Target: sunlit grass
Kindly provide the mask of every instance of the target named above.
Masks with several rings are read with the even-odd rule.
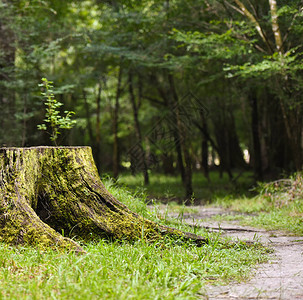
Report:
[[[227,195],[240,195],[249,193],[249,189],[253,183],[252,173],[248,172],[243,173],[236,181],[231,181],[225,172],[221,178],[219,172],[214,171],[210,173],[210,181],[200,172],[195,172],[193,175],[193,186],[195,203],[208,203],[213,201],[217,197],[223,197]],[[148,186],[144,186],[143,174],[137,174],[134,176],[126,173],[121,175],[118,182],[127,185],[131,190],[136,191],[144,190],[150,197],[170,202],[171,201],[177,201],[180,205],[184,200],[185,190],[182,184],[180,176],[173,176],[151,172],[150,175],[150,183]],[[191,200],[187,200],[186,204],[190,204]]]
[[[193,177],[193,184],[196,198],[203,201],[197,203],[217,206],[242,213],[246,213],[249,215],[240,217],[222,216],[216,217],[220,219],[230,220],[231,218],[240,220],[242,225],[248,225],[266,228],[269,230],[284,230],[294,234],[303,235],[303,201],[301,196],[294,200],[291,199],[291,195],[285,192],[285,188],[280,192],[278,187],[274,197],[269,192],[268,184],[262,184],[264,192],[259,195],[255,192],[248,191],[252,188],[252,178],[249,172],[243,174],[238,178],[236,186],[229,180],[225,173],[221,179],[218,172],[210,172],[210,182],[200,173],[195,173]],[[126,175],[121,176],[120,182],[127,184],[134,190],[144,189],[146,193],[167,203],[170,211],[179,212],[185,212],[184,207],[182,202],[184,190],[179,177],[174,177],[158,174],[150,174],[151,185],[147,187],[143,187],[143,179],[140,174],[136,176]],[[289,180],[295,183],[302,182],[295,177]],[[191,204],[188,200],[186,205]]]
[[[140,241],[134,244],[126,243],[109,243],[102,241],[95,245],[91,244],[84,247],[88,254],[80,256],[71,253],[67,254],[59,254],[51,251],[42,253],[33,249],[18,249],[0,245],[0,284],[2,299],[140,299],[195,299],[199,294],[203,294],[203,288],[207,282],[226,282],[230,280],[242,280],[248,277],[251,271],[251,267],[265,259],[262,250],[242,247],[224,248],[214,244],[199,248],[190,246],[180,246],[160,247],[156,244],[151,244]]]
[[[258,263],[265,261],[267,257],[266,250],[259,245],[248,246],[243,243],[231,244],[216,234],[212,234],[200,229],[195,229],[196,234],[206,235],[212,240],[209,244],[202,247],[197,247],[190,244],[178,244],[174,241],[168,239],[161,242],[152,243],[142,240],[132,243],[123,241],[109,242],[101,240],[97,243],[84,245],[87,255],[77,255],[73,253],[61,253],[50,251],[43,252],[33,248],[15,248],[0,243],[0,299],[164,299],[196,299],[204,295],[205,285],[210,282],[219,283],[245,280],[251,276],[252,268]],[[156,213],[152,213],[147,207],[142,195],[134,198],[126,188],[117,188],[111,180],[105,178],[104,182],[107,187],[118,199],[126,204],[134,211],[156,221],[171,225],[168,220],[158,218]],[[178,228],[188,231],[194,231],[188,226],[174,223]]]
[[[249,215],[242,215],[240,219],[242,225],[247,225],[261,227],[270,230],[283,230],[296,235],[303,235],[303,203],[302,199],[298,199],[291,201],[287,204],[278,206],[267,197],[260,195],[250,198],[245,197],[233,199],[229,197],[218,198],[214,201],[214,205],[220,206],[241,213],[246,213]],[[228,220],[228,216],[224,217],[220,216],[220,219]]]

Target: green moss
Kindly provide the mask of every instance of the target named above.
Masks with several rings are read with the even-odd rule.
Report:
[[[0,178],[3,183],[0,188],[0,241],[15,244],[33,245],[42,248],[50,248],[74,249],[81,251],[81,247],[71,240],[62,236],[63,231],[65,236],[75,237],[84,241],[103,238],[136,240],[143,238],[149,240],[161,239],[168,234],[177,237],[184,235],[181,231],[161,227],[155,223],[145,219],[132,212],[123,204],[115,199],[106,189],[100,179],[92,157],[92,153],[90,147],[36,147],[32,148],[0,148],[0,163],[1,169]]]

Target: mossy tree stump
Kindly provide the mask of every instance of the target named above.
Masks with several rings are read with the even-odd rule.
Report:
[[[49,248],[83,251],[79,244],[70,238],[75,237],[84,241],[101,238],[134,240],[143,237],[150,240],[160,239],[166,235],[170,235],[175,237],[194,240],[199,245],[208,241],[204,238],[188,233],[184,233],[178,230],[160,225],[145,219],[130,210],[123,204],[114,198],[106,189],[100,179],[93,159],[90,147],[31,147],[29,148],[0,148],[0,242],[18,245],[31,245],[38,246],[42,249]]]

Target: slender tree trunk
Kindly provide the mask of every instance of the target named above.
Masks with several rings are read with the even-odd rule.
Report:
[[[100,159],[101,155],[101,111],[101,96],[102,88],[101,83],[100,81],[98,88],[98,90],[96,100],[96,107],[97,105],[96,114],[96,139],[94,152],[97,169],[98,169],[100,173],[101,161]]]
[[[251,91],[250,96],[251,114],[252,124],[252,128],[253,150],[253,161],[256,179],[262,182],[263,178],[262,161],[261,148],[259,130],[259,117],[258,108],[257,97],[254,91]]]
[[[156,76],[151,76],[151,79],[152,83],[156,85],[158,92],[160,96],[163,100],[163,104],[167,107],[166,108],[172,111],[172,117],[174,125],[172,128],[172,132],[174,141],[174,144],[177,156],[177,165],[179,169],[181,175],[182,183],[186,182],[185,181],[185,170],[182,153],[182,150],[179,142],[181,138],[180,133],[177,126],[176,125],[176,121],[177,119],[174,110],[174,106],[171,102],[169,93],[168,93],[162,88],[157,79]]]
[[[0,130],[4,130],[5,142],[11,145],[15,144],[14,137],[11,133],[11,129],[16,128],[16,120],[14,117],[15,111],[15,92],[12,88],[8,88],[8,85],[5,85],[5,81],[7,83],[11,82],[14,78],[15,56],[16,48],[15,50],[14,39],[15,36],[10,28],[8,19],[4,20],[0,20],[0,50],[1,54],[0,61],[0,103],[1,107],[0,118],[1,119],[0,124],[1,127]]]
[[[28,94],[26,93],[24,94],[23,105],[23,118],[22,135],[22,147],[24,147],[26,143],[27,135],[27,106]]]
[[[209,156],[208,145],[208,141],[205,135],[203,133],[202,135],[202,143],[201,147],[202,153],[202,160],[201,162],[204,174],[206,178],[210,181],[209,174],[208,158]],[[208,133],[208,128],[207,124],[206,119],[203,113],[200,114],[200,115],[202,123],[202,128],[203,126],[204,131]]]
[[[204,136],[202,137],[201,150],[202,151],[201,158],[201,163],[204,175],[207,179],[208,181],[210,180],[209,175],[208,156],[209,158],[208,143],[207,138],[206,140]]]
[[[220,101],[217,98],[218,108],[217,114],[214,117],[213,122],[214,126],[214,130],[217,143],[216,142],[217,148],[217,152],[219,156],[220,160],[220,177],[223,176],[223,172],[226,171],[231,181],[233,178],[231,167],[230,154],[229,135],[228,118],[227,114],[228,109],[223,102],[223,108]]]
[[[302,126],[300,123],[296,123],[295,114],[287,108],[284,102],[284,100],[280,95],[279,100],[280,105],[282,112],[282,114],[287,135],[290,145],[295,166],[297,171],[301,171],[302,167],[302,155],[301,136],[297,134],[298,130],[300,133],[301,129],[301,125]]]
[[[116,90],[115,103],[113,117],[113,133],[114,137],[113,150],[113,174],[114,178],[117,178],[119,174],[119,145],[118,130],[118,126],[119,106],[119,101],[121,94],[122,90],[121,86],[122,78],[122,67],[120,64],[118,76],[118,81]]]
[[[185,165],[183,183],[185,187],[186,192],[185,199],[191,199],[193,195],[192,180],[192,161],[190,153],[189,148],[186,129],[180,117],[179,108],[179,101],[173,77],[170,73],[168,76],[173,103],[173,108],[174,106],[173,112],[176,117],[176,127],[179,137],[179,142],[184,158]]]
[[[95,143],[91,121],[91,115],[88,102],[87,99],[87,95],[85,90],[84,88],[82,92],[83,96],[85,109],[85,113],[87,126],[88,133],[91,143],[91,145],[94,145]]]
[[[178,230],[157,224],[144,218],[129,210],[126,206],[115,199],[106,189],[102,183],[93,160],[91,149],[87,147],[34,147],[30,148],[0,148],[0,242],[16,245],[36,246],[42,249],[65,249],[83,252],[83,250],[75,240],[90,241],[98,240],[101,238],[111,240],[125,240],[133,241],[143,238],[149,241],[162,240],[164,236],[170,236],[177,239],[192,240],[198,245],[209,242],[207,238],[203,238],[190,233],[185,233]]]
[[[247,165],[244,159],[244,155],[242,150],[240,146],[239,140],[236,128],[235,119],[234,115],[232,110],[230,110],[229,109],[227,118],[228,126],[228,144],[230,149],[229,152],[229,159],[231,167],[232,168],[246,169]]]
[[[163,170],[164,174],[169,175],[174,175],[175,171],[175,169],[173,163],[173,156],[171,154],[164,153],[161,157]]]
[[[181,179],[184,185],[186,179],[186,175],[182,153],[182,149],[179,141],[180,141],[181,138],[179,130],[176,128],[175,127],[173,131],[174,138],[174,142],[177,155],[178,168],[179,168],[181,176]]]
[[[270,9],[271,13],[271,18],[272,30],[274,34],[275,43],[277,52],[281,55],[283,51],[283,43],[280,28],[278,22],[278,16],[277,5],[276,0],[269,0]]]
[[[133,110],[134,120],[135,129],[137,140],[138,140],[139,154],[140,165],[142,164],[144,179],[144,184],[147,185],[149,184],[149,177],[147,164],[146,159],[146,154],[143,147],[143,143],[140,125],[138,116],[139,110],[139,105],[136,104],[135,95],[133,85],[133,76],[130,70],[128,77],[129,91],[129,93],[131,102]]]
[[[242,1],[238,0],[234,0],[236,3],[238,7],[237,11],[248,18],[250,22],[254,25],[259,35],[266,46],[269,53],[273,53],[274,52],[272,48],[272,46],[268,38],[263,30],[261,25],[256,18],[246,7]]]
[[[301,123],[296,123],[296,113],[295,113],[285,105],[284,100],[284,96],[282,99],[282,95],[279,96],[279,102],[281,109],[286,130],[290,145],[292,150],[293,158],[297,171],[300,171],[302,167],[302,158],[301,135],[297,134],[299,127],[301,130]],[[284,54],[283,47],[283,41],[280,28],[278,21],[278,13],[277,4],[276,0],[269,0],[270,10],[271,14],[271,18],[272,30],[274,35],[276,50],[282,58]],[[286,75],[285,82],[286,87],[289,83],[289,79]],[[290,99],[292,96],[290,94]],[[283,58],[282,63],[283,65]]]

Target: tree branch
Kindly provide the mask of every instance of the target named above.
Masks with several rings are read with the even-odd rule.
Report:
[[[241,14],[245,16],[252,22],[260,36],[263,41],[267,46],[269,51],[270,51],[272,54],[273,50],[261,26],[253,14],[250,13],[250,12],[243,3],[239,0],[235,0],[233,1],[237,4],[238,8],[236,8],[236,11],[241,11]],[[235,9],[235,7],[229,3],[227,1],[226,3],[228,4]]]
[[[276,0],[269,0],[270,9],[271,13],[272,26],[272,30],[274,34],[275,42],[276,46],[276,50],[277,50],[279,54],[282,54],[283,49],[282,48],[283,43],[280,28],[278,22],[277,5]]]

